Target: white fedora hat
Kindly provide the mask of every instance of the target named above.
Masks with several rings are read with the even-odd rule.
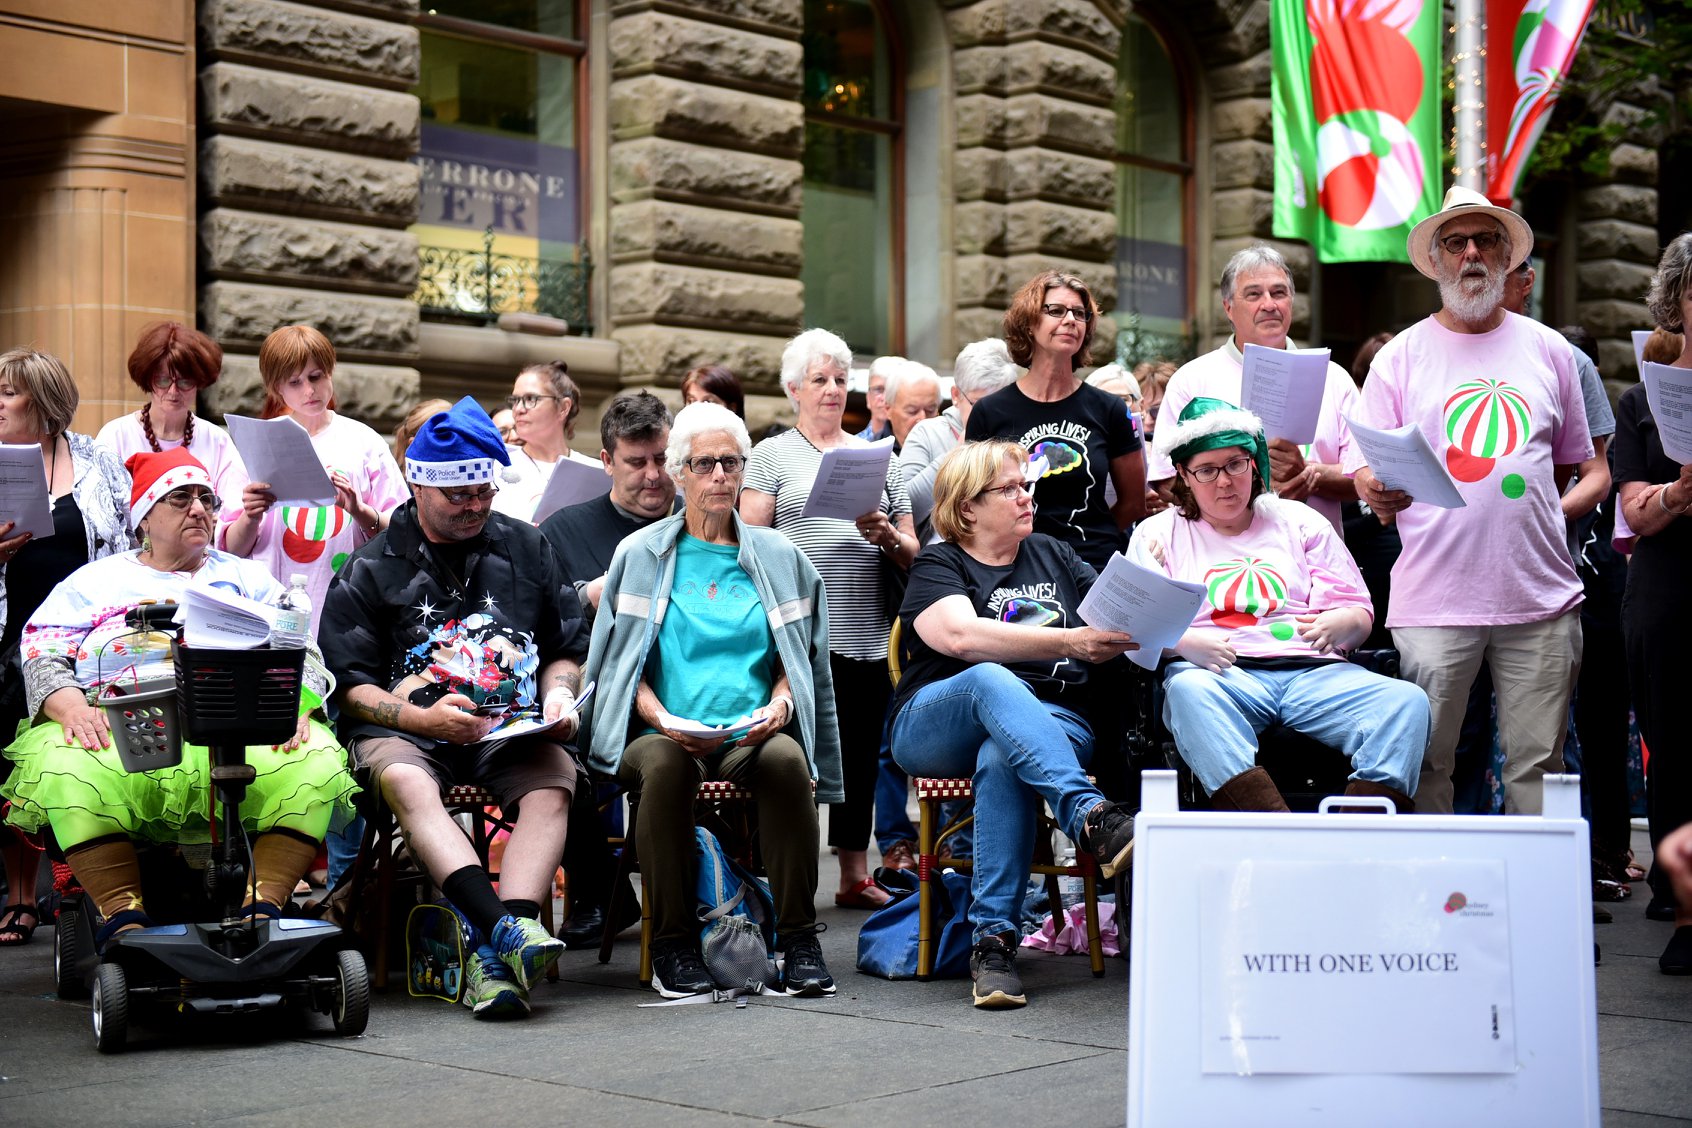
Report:
[[[1450,220],[1471,214],[1483,214],[1498,220],[1509,234],[1512,247],[1508,269],[1513,271],[1530,255],[1534,241],[1531,229],[1525,220],[1513,211],[1493,205],[1483,194],[1462,186],[1452,186],[1446,194],[1441,209],[1416,225],[1408,235],[1407,246],[1410,261],[1423,275],[1438,280],[1438,263],[1431,253],[1433,233]]]

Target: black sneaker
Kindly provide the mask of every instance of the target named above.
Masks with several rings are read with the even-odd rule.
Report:
[[[782,989],[789,996],[807,997],[832,996],[836,991],[836,986],[825,964],[817,935],[827,926],[818,925],[787,935],[784,939],[785,950],[781,982]]]
[[[652,987],[664,998],[683,998],[714,991],[716,986],[697,947],[684,941],[654,942],[652,953]]]
[[[978,941],[973,948],[970,961],[970,970],[973,983],[973,1000],[976,1007],[997,1009],[1019,1007],[1027,1003],[1020,979],[1015,968],[1015,948],[998,935],[989,935]]]
[[[1107,801],[1096,805],[1086,816],[1083,833],[1086,848],[1095,856],[1104,877],[1114,877],[1118,871],[1127,868],[1131,859],[1133,840],[1133,816],[1124,805]]]

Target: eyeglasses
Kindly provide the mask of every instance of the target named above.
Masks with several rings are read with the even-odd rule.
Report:
[[[474,491],[440,489],[441,495],[452,505],[460,506],[475,502],[490,501],[497,492],[497,488],[485,487]]]
[[[173,509],[187,512],[196,501],[201,503],[207,513],[217,513],[221,507],[221,500],[216,494],[209,490],[184,487],[168,492],[161,500],[166,503]]]
[[[981,491],[981,495],[996,494],[1008,501],[1013,501],[1020,495],[1032,496],[1032,490],[1026,482],[1014,482],[1001,486],[989,487]]]
[[[1083,307],[1070,307],[1054,303],[1042,304],[1041,310],[1044,314],[1060,321],[1067,315],[1072,316],[1080,323],[1085,323],[1091,320],[1092,314],[1090,309]]]
[[[1186,473],[1195,481],[1205,484],[1215,482],[1219,475],[1225,473],[1232,479],[1243,477],[1251,471],[1253,463],[1250,458],[1240,455],[1221,465],[1210,465],[1187,469]]]
[[[700,456],[684,460],[684,465],[694,474],[700,476],[710,476],[719,464],[726,475],[732,476],[739,473],[748,461],[745,457],[738,455],[724,455],[720,456]]]
[[[1442,237],[1438,240],[1446,252],[1452,255],[1460,255],[1465,253],[1468,244],[1472,241],[1478,251],[1484,254],[1490,251],[1502,242],[1504,235],[1497,231],[1483,231],[1472,234],[1456,234]]]
[[[542,401],[549,400],[557,401],[560,397],[553,395],[541,395],[527,394],[509,396],[505,402],[507,407],[513,411],[523,411],[530,410],[538,406]]]
[[[190,377],[177,374],[173,375],[161,375],[154,378],[151,385],[155,391],[165,391],[173,386],[184,391],[194,391],[197,386],[196,381]]]

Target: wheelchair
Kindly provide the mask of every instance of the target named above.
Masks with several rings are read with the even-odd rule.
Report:
[[[221,650],[186,646],[179,635],[171,643],[175,678],[140,683],[131,694],[100,697],[126,770],[144,771],[179,763],[183,741],[209,748],[212,787],[221,806],[209,849],[158,847],[142,850],[142,894],[156,925],[121,932],[97,948],[98,912],[86,894],[73,892],[61,903],[52,954],[59,998],[91,998],[95,1047],[104,1054],[124,1050],[133,1015],[176,1013],[227,1017],[276,1010],[327,1013],[337,1034],[355,1037],[367,1028],[370,984],[363,957],[338,926],[305,917],[261,918],[242,912],[252,852],[239,807],[256,772],[245,760],[246,745],[285,743],[296,731],[305,650]],[[161,629],[177,610],[174,604],[145,604],[129,612],[126,622],[138,635]]]

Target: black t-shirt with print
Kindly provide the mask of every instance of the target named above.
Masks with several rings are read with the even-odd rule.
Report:
[[[964,594],[979,616],[1006,622],[1060,629],[1084,625],[1078,614],[1079,603],[1096,578],[1096,572],[1064,542],[1033,532],[1023,542],[1012,564],[995,566],[982,563],[956,544],[942,542],[924,546],[911,567],[905,598],[900,610],[902,675],[891,709],[894,716],[918,689],[970,669],[972,663],[937,652],[926,645],[914,627],[915,619],[929,606],[948,596]],[[1092,668],[1087,662],[1065,659],[1003,664],[1029,685],[1038,698],[1082,710],[1081,694]]]
[[[1126,534],[1118,528],[1104,496],[1112,460],[1142,448],[1121,398],[1084,384],[1063,400],[1048,403],[1032,400],[1014,383],[982,399],[971,412],[966,429],[966,440],[1007,439],[1021,443],[1033,456],[1046,456],[1048,468],[1036,487],[1035,531],[1063,540],[1096,569],[1102,569],[1111,555],[1126,546]]]

